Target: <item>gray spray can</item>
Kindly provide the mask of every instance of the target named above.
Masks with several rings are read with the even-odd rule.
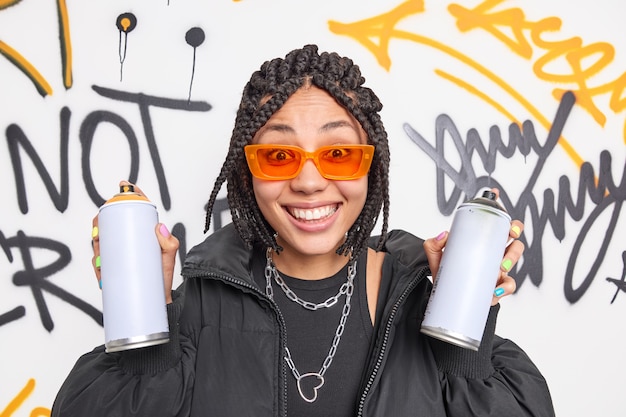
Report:
[[[485,327],[495,286],[499,275],[500,265],[506,246],[509,234],[511,218],[497,202],[495,193],[486,190],[482,196],[462,204],[457,208],[421,327],[421,332],[428,335],[465,348],[478,350]]]
[[[161,251],[155,232],[158,221],[156,206],[143,196],[134,192],[134,187],[130,185],[120,186],[120,193],[109,200],[100,208],[98,219],[101,266],[101,277],[106,353],[165,343],[169,341],[169,331],[164,290]]]

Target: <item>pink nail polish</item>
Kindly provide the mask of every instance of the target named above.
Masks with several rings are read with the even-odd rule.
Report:
[[[436,241],[440,241],[441,240],[445,237],[446,233],[445,231],[443,232],[441,232],[435,239]]]
[[[166,224],[161,224],[159,230],[162,235],[167,238],[168,237],[170,236],[170,233],[168,229],[165,225]]]

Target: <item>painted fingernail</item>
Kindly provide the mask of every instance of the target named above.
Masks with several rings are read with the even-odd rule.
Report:
[[[165,225],[166,224],[161,224],[159,229],[161,234],[166,238],[170,236],[170,233],[168,229]]]
[[[504,294],[505,290],[502,288],[497,288],[494,290],[494,294],[496,297],[500,297]]]
[[[102,279],[98,280],[100,290],[101,288],[102,290],[102,280],[100,280]]]
[[[511,230],[516,236],[520,236],[521,232],[521,230],[519,226],[515,225],[511,228]]]
[[[95,263],[96,268],[100,268],[101,266],[101,260],[100,256],[96,256]]]
[[[503,269],[508,272],[511,268],[512,266],[512,262],[510,259],[506,259],[502,261],[501,265],[502,269]]]
[[[436,241],[440,241],[441,240],[446,236],[446,232],[444,231],[440,233],[435,239]]]
[[[97,226],[94,226],[92,229],[92,238],[94,238],[98,236],[99,230]]]

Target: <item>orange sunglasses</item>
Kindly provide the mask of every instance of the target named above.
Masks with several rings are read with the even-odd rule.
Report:
[[[244,147],[249,168],[252,174],[257,178],[265,180],[285,180],[292,179],[299,175],[307,159],[312,159],[323,178],[333,180],[352,180],[365,176],[370,168],[375,148],[371,145],[336,145],[320,147],[315,152],[308,152],[297,146],[273,144],[258,144],[254,145],[248,145]]]

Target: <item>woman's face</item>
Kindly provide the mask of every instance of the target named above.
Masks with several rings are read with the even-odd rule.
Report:
[[[253,188],[258,205],[265,218],[278,234],[278,243],[283,247],[285,255],[289,257],[316,256],[334,254],[345,238],[345,234],[358,217],[365,203],[368,185],[367,175],[354,180],[328,180],[322,176],[312,160],[307,160],[298,176],[289,180],[263,180],[253,177]],[[367,144],[367,135],[354,117],[323,90],[315,87],[303,87],[291,96],[280,110],[275,113],[254,137],[253,143],[295,145],[311,152],[322,146],[338,144]]]

